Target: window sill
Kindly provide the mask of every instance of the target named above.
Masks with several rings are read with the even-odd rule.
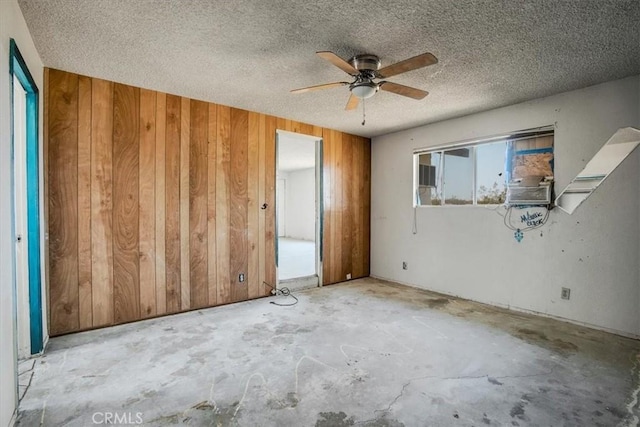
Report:
[[[425,208],[430,209],[441,208],[439,209],[446,208],[473,208],[490,209],[494,210],[499,207],[506,206],[505,204],[490,204],[474,205],[470,204],[464,205],[456,205],[450,204],[452,205],[414,205],[414,208]]]

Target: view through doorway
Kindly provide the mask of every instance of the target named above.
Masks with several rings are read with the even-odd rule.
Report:
[[[282,131],[277,132],[277,177],[276,200],[278,248],[278,282],[292,289],[318,286],[319,282],[319,205],[319,156],[321,140],[319,138]]]

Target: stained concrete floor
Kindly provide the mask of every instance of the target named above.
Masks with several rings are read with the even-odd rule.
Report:
[[[331,426],[475,426],[492,425],[591,426],[636,425],[639,416],[638,395],[640,388],[640,342],[549,319],[521,314],[372,279],[361,280],[297,293],[300,303],[291,307],[279,307],[268,303],[285,297],[273,297],[52,339],[45,355],[36,361],[30,386],[20,406],[19,425],[86,426],[109,419],[150,425]]]

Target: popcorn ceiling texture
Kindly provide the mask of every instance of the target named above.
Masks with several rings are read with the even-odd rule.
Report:
[[[331,0],[303,1],[115,0],[18,0],[45,66],[302,121],[369,137],[554,94],[640,73],[640,2],[636,0],[539,0],[523,1],[438,0],[422,1],[394,0],[343,1]],[[318,50],[331,50],[346,59],[358,53],[378,54],[384,66],[429,51],[440,60],[438,64],[388,79],[395,82],[430,91],[430,95],[420,102],[382,91],[366,102],[367,125],[362,126],[362,104],[356,111],[344,112],[349,88],[339,87],[318,92],[292,95],[290,89],[347,79],[348,75],[314,55]]]

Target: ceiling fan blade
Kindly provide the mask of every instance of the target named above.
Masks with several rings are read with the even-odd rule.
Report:
[[[418,100],[422,99],[428,95],[428,92],[422,90],[407,86],[387,81],[379,82],[379,88],[385,91],[388,91],[400,95]]]
[[[338,56],[334,53],[329,51],[318,51],[317,55],[326,60],[347,73],[354,76],[359,74],[358,70],[353,67],[353,66],[343,59]]]
[[[352,110],[356,109],[359,103],[359,98],[352,94],[350,94],[350,96],[346,105],[345,110]]]
[[[403,73],[424,67],[437,63],[438,61],[436,57],[430,53],[425,53],[420,55],[419,55],[383,68],[377,71],[377,75],[382,78],[386,78]]]
[[[302,93],[319,90],[324,89],[326,89],[339,86],[347,85],[350,83],[346,82],[333,82],[335,83],[330,83],[317,85],[308,87],[291,90],[291,93]]]

